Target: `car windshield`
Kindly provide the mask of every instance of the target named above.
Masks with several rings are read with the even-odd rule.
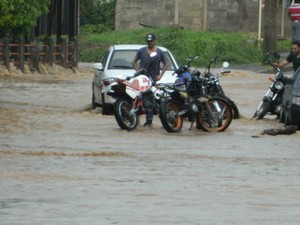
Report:
[[[131,63],[134,58],[136,54],[137,50],[115,50],[112,56],[108,69],[133,69]],[[175,66],[173,60],[172,60],[170,55],[168,52],[164,52],[166,60],[168,64],[168,66],[167,70],[175,71]],[[161,63],[160,67],[161,69],[163,68],[163,64]],[[137,62],[138,64],[139,67],[139,62]]]

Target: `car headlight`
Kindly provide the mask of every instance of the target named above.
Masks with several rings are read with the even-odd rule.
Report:
[[[299,105],[300,105],[300,97],[295,97],[295,95],[292,99],[292,104]]]
[[[278,82],[278,80],[275,84],[275,88],[278,90],[284,89],[283,88],[284,86],[282,82]]]

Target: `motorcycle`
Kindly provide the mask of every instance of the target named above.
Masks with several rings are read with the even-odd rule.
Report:
[[[159,109],[159,116],[164,129],[168,132],[180,132],[182,128],[184,119],[187,118],[191,123],[190,130],[192,127],[194,122],[197,121],[197,128],[206,131],[212,131],[216,132],[225,131],[231,123],[233,117],[232,110],[230,106],[225,99],[217,96],[211,97],[206,96],[203,91],[203,78],[199,77],[201,73],[198,70],[190,71],[190,63],[199,56],[188,58],[188,65],[182,65],[173,72],[177,75],[175,83],[173,85],[165,84],[159,87],[164,95],[159,95],[162,99]]]
[[[145,69],[139,69],[133,76],[129,76],[113,77],[103,80],[102,92],[113,97],[117,100],[114,104],[114,115],[117,122],[121,129],[130,131],[135,129],[138,124],[138,116],[144,114],[145,114],[146,110],[153,110],[159,103],[160,97],[158,96],[159,90],[157,86],[151,77],[144,75],[146,71]]]
[[[226,96],[224,91],[220,83],[219,78],[221,76],[227,73],[228,73],[232,72],[228,70],[223,70],[229,67],[229,63],[228,62],[224,62],[222,68],[220,68],[218,73],[216,74],[211,73],[211,71],[210,71],[212,63],[216,62],[218,56],[212,58],[207,67],[203,73],[205,91],[206,95],[211,96],[218,96],[223,98],[228,102],[231,107],[233,111],[233,118],[235,119],[239,118],[239,111],[235,103],[230,98]]]
[[[283,109],[282,104],[283,95],[285,87],[284,80],[284,76],[281,70],[277,67],[271,62],[270,58],[268,58],[268,64],[272,66],[274,70],[275,74],[275,79],[271,78],[268,79],[272,82],[264,96],[262,100],[258,106],[252,118],[256,118],[258,120],[263,118],[266,114],[275,115],[279,118],[282,110]]]

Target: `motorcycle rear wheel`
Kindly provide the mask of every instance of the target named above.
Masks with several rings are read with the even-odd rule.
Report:
[[[229,104],[225,99],[218,97],[213,97],[209,99],[208,98],[208,102],[201,105],[201,111],[197,114],[196,118],[197,126],[198,129],[202,129],[203,131],[214,132],[220,132],[224,131],[228,128],[232,121],[233,117],[233,111]]]
[[[160,120],[164,128],[167,132],[176,133],[180,132],[182,128],[183,124],[183,119],[178,113],[180,110],[176,102],[171,99],[167,99],[167,100],[162,101],[159,108],[159,114]]]
[[[130,131],[136,128],[138,124],[138,117],[136,112],[132,112],[133,105],[131,100],[130,100],[126,98],[118,98],[114,105],[114,112],[115,118],[117,122],[121,129]]]

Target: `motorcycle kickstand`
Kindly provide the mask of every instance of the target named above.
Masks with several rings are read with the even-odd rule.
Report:
[[[189,130],[191,131],[195,120],[195,115],[193,115],[192,122],[191,122]]]

